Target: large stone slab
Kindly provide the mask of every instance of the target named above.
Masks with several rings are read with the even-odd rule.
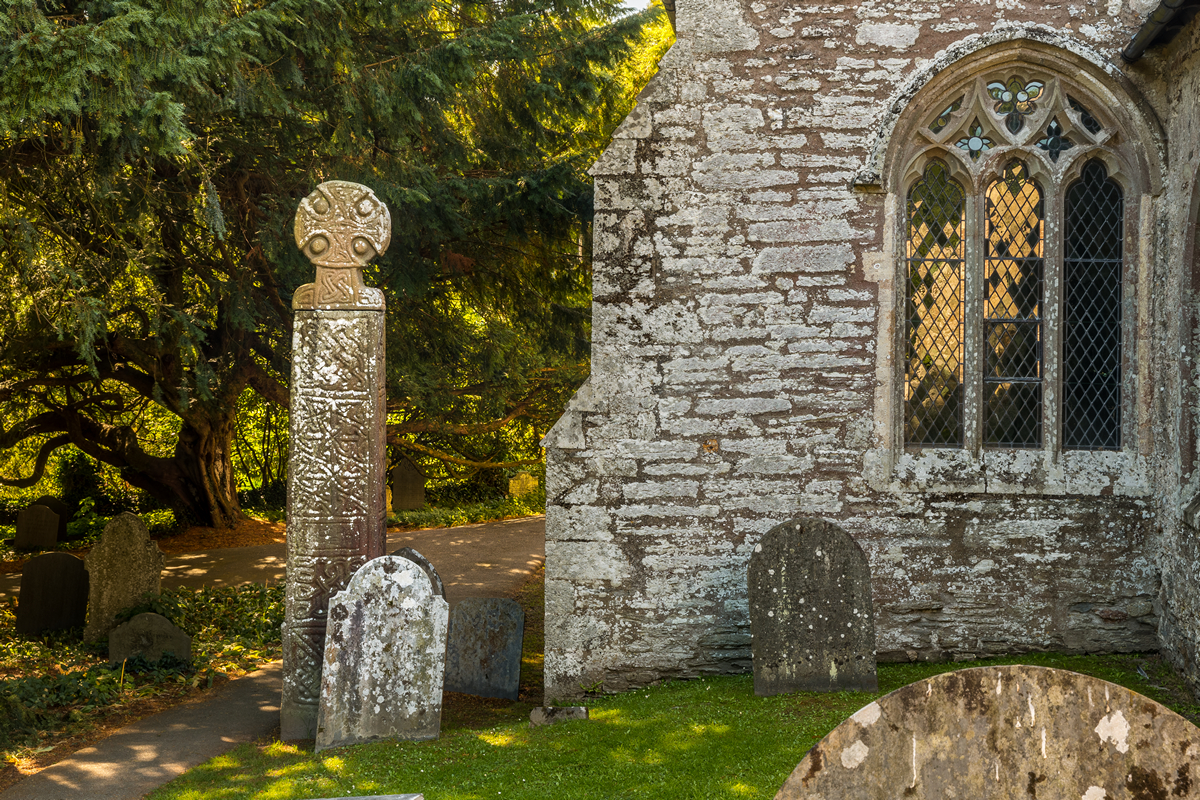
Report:
[[[394,550],[391,555],[405,558],[419,565],[432,583],[434,595],[445,598],[444,585],[436,569],[429,560],[413,548],[405,546]]]
[[[150,662],[156,662],[169,653],[184,661],[191,661],[191,637],[165,617],[153,612],[144,612],[117,626],[109,633],[108,650],[109,662],[115,664],[139,656]]]
[[[16,629],[19,634],[35,635],[50,631],[82,627],[85,622],[87,609],[89,576],[83,560],[69,553],[56,552],[40,555],[28,561],[22,571],[16,618]]]
[[[100,539],[87,555],[85,561],[89,576],[89,614],[83,637],[86,642],[104,638],[115,625],[115,614],[134,605],[146,594],[159,594],[164,558],[156,543],[151,540],[146,525],[135,515],[127,512],[114,517],[107,525]]]
[[[60,499],[49,495],[45,495],[35,500],[31,505],[40,505],[48,507],[59,516],[58,541],[62,542],[68,540],[67,527],[67,523],[73,518],[75,510],[72,506]]]
[[[439,735],[449,606],[444,599],[435,595],[425,572],[416,564],[402,557],[386,556],[368,562],[355,573],[346,589],[334,596],[329,605],[329,625],[325,645],[316,746],[316,750],[383,739],[425,740]]]
[[[61,519],[60,515],[47,506],[34,504],[19,512],[16,523],[16,530],[13,545],[14,549],[25,551],[50,550],[54,548],[58,541]]]
[[[295,223],[295,242],[316,266],[316,282],[300,287],[293,297],[294,314],[291,382],[286,604],[283,634],[283,691],[281,701],[281,737],[286,740],[315,738],[328,601],[361,565],[383,554],[385,533],[385,447],[384,305],[381,291],[364,286],[361,269],[374,255],[385,251],[390,239],[390,214],[366,186],[333,180],[322,184],[300,204]]]
[[[392,510],[396,511],[413,510],[419,510],[425,506],[426,479],[423,473],[410,461],[406,458],[401,458],[399,462],[391,471]]]
[[[1041,800],[1185,800],[1200,797],[1200,729],[1164,706],[1120,686],[1067,671],[1032,666],[1004,666],[959,670],[903,687],[858,711],[809,751],[776,795],[776,800],[848,800],[901,797],[916,800],[1037,798]]]
[[[754,548],[748,570],[748,582],[755,694],[763,696],[795,691],[875,691],[877,687],[873,609],[870,570],[865,554],[855,540],[834,524],[820,519],[798,519],[772,528]]]
[[[493,598],[467,598],[458,602],[450,612],[446,662],[445,690],[478,696],[514,700],[518,700],[523,635],[524,613],[519,604],[511,599]]]

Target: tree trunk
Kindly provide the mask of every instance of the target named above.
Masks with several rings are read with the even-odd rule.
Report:
[[[244,517],[238,500],[236,479],[231,456],[231,445],[234,429],[234,414],[211,418],[192,415],[183,422],[173,457],[167,460],[162,470],[156,474],[141,470],[127,473],[126,479],[171,507],[179,523],[231,529]]]

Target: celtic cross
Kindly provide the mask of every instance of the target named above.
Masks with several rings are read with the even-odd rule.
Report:
[[[362,270],[374,256],[383,254],[389,245],[391,236],[391,218],[387,208],[367,186],[345,181],[329,181],[321,184],[299,204],[294,227],[296,244],[316,267],[315,282],[298,288],[293,297],[293,309],[384,309],[383,292],[364,284]]]

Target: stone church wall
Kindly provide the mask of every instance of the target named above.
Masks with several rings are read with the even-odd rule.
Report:
[[[836,520],[858,539],[872,562],[880,660],[960,658],[1030,650],[1123,651],[1155,649],[1164,601],[1181,640],[1195,641],[1195,587],[1160,559],[1164,535],[1179,553],[1196,541],[1159,523],[1153,482],[1170,472],[1171,456],[1154,445],[1169,416],[1142,411],[1146,429],[1118,478],[1086,474],[1063,483],[1016,460],[981,490],[915,469],[902,486],[881,477],[880,387],[899,379],[878,347],[880,326],[895,324],[880,297],[892,282],[878,258],[893,209],[878,187],[852,185],[869,168],[884,118],[910,100],[904,87],[983,47],[1026,40],[1113,64],[1150,8],[1117,0],[1044,6],[1012,0],[823,4],[678,0],[676,43],[595,169],[593,373],[547,438],[547,696],[564,698],[594,688],[617,690],[667,677],[745,671],[750,663],[746,568],[753,545],[774,525],[802,514]],[[1151,69],[1128,77],[1167,110]],[[1143,358],[1172,351],[1165,334],[1139,351]],[[1164,574],[1179,577],[1169,602],[1158,597]]]

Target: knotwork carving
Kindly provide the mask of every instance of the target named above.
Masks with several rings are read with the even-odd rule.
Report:
[[[329,181],[321,184],[299,204],[294,227],[296,245],[317,266],[315,281],[298,288],[293,298],[293,309],[384,309],[382,291],[364,285],[362,271],[372,258],[385,252],[391,239],[391,218],[387,208],[367,186],[345,181]]]

